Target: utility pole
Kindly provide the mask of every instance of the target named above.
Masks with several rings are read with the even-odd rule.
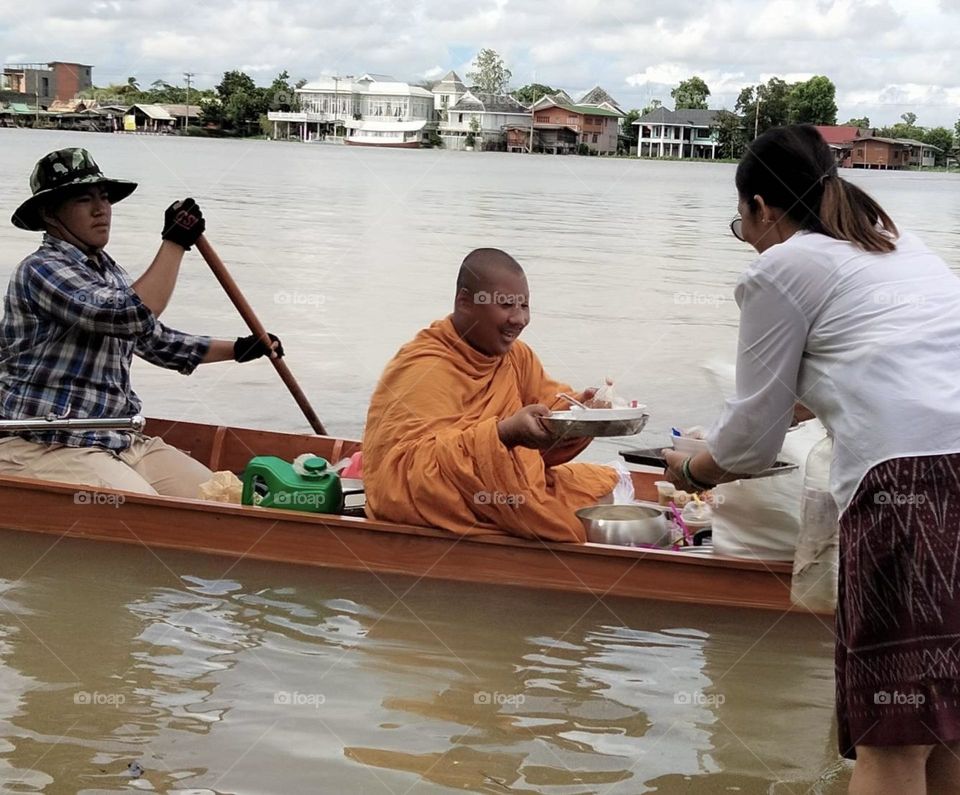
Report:
[[[759,116],[762,99],[758,90],[757,95],[757,102],[755,120],[755,133],[754,138],[756,139],[758,136],[759,120]]]
[[[190,99],[190,93],[191,81],[195,73],[186,72],[183,73],[186,80],[186,99],[185,118],[184,127],[185,131],[189,127]]]
[[[534,136],[535,114],[535,105],[539,100],[535,98],[533,103],[531,106],[531,122],[530,133],[529,148],[528,153],[532,154],[534,150]]]

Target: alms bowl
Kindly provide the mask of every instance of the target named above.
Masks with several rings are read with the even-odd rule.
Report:
[[[644,407],[623,409],[575,409],[552,412],[539,421],[558,438],[605,437],[637,435],[645,426],[649,418]]]

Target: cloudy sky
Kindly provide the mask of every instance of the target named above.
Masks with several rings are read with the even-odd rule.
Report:
[[[387,72],[407,81],[438,77],[452,67],[464,76],[475,53],[484,46],[498,50],[514,74],[514,87],[534,80],[566,89],[575,96],[600,83],[625,107],[640,107],[657,97],[670,107],[669,88],[694,73],[704,77],[712,91],[711,107],[732,107],[740,88],[777,75],[793,81],[824,73],[837,84],[840,121],[867,114],[875,126],[891,123],[910,110],[923,126],[953,126],[960,114],[960,0],[785,0],[708,2],[691,0],[284,0],[50,0],[25,15],[22,0],[0,0],[0,56],[6,62],[61,60],[93,64],[95,83],[123,82],[135,75],[144,86],[158,78],[183,85],[183,71],[194,72],[196,85],[213,86],[225,70],[241,68],[263,85],[284,68],[296,79],[338,73]]]

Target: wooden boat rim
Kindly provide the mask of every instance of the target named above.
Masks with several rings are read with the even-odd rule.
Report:
[[[497,534],[469,536],[459,536],[440,529],[392,523],[365,518],[265,508],[159,495],[149,495],[86,485],[39,480],[0,474],[0,488],[18,488],[36,492],[58,494],[84,492],[122,495],[126,503],[159,507],[177,505],[201,513],[208,513],[224,516],[248,516],[255,513],[275,523],[317,524],[332,529],[391,533],[454,542],[466,542],[527,549],[535,548],[558,553],[641,559],[682,565],[788,574],[792,572],[792,562],[729,557],[710,554],[641,548],[632,548],[591,543],[577,544],[530,540]],[[198,552],[205,552],[198,544]]]

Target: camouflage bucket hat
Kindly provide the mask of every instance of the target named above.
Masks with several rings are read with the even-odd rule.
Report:
[[[111,204],[117,203],[131,194],[138,187],[136,182],[106,178],[87,150],[80,148],[67,148],[48,153],[36,165],[30,177],[31,197],[21,204],[11,218],[12,223],[19,228],[38,232],[45,228],[39,211],[51,198],[69,189],[81,186],[102,185],[106,188]]]

